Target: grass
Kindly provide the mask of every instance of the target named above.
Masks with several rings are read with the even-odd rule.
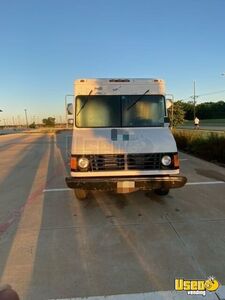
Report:
[[[191,130],[174,130],[173,132],[177,145],[178,149],[197,156],[206,160],[214,162],[218,162],[224,164],[225,164],[225,134],[209,133],[203,133],[199,131]]]
[[[225,119],[204,119],[200,120],[200,127],[201,125],[204,126],[221,126],[225,127]],[[185,120],[184,124],[182,125],[185,126],[191,126],[193,127],[194,125],[192,120]]]

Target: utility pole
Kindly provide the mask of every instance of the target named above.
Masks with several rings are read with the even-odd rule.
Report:
[[[194,112],[193,110],[194,114],[194,120],[196,116],[196,82],[194,81],[193,83],[194,93],[193,97],[194,101]]]
[[[27,109],[24,109],[25,113],[26,123],[27,129],[28,127],[28,122],[27,113]]]

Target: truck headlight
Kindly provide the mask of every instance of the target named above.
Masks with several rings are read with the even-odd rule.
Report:
[[[82,169],[86,169],[89,165],[89,160],[87,158],[83,157],[84,158],[80,158],[78,161],[78,166]]]
[[[161,160],[161,163],[165,166],[169,166],[170,165],[172,161],[170,156],[168,155],[164,155]]]

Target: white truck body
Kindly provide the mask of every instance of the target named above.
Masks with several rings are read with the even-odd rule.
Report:
[[[123,177],[127,183],[127,178],[131,180],[135,177],[149,176],[148,178],[153,180],[152,176],[170,176],[179,174],[179,166],[173,167],[162,167],[159,161],[163,155],[171,156],[171,160],[177,163],[177,149],[176,144],[168,124],[168,120],[164,121],[167,116],[165,97],[165,85],[163,80],[159,79],[79,79],[74,82],[74,122],[71,154],[73,163],[77,164],[79,159],[84,157],[89,160],[89,166],[85,169],[81,170],[77,165],[77,169],[71,168],[71,178],[66,180],[69,187],[76,188],[76,184],[68,184],[68,181],[73,182],[73,181],[80,182],[86,178],[92,180],[96,178],[110,178],[115,181],[116,178]],[[112,126],[118,124],[121,126]]]

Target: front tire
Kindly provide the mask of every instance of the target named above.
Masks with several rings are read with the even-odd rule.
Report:
[[[75,197],[79,200],[85,200],[87,198],[87,194],[88,194],[86,190],[82,189],[74,189],[74,193]]]
[[[157,189],[153,191],[158,195],[163,196],[168,195],[170,190],[168,189],[160,188],[162,189]]]

